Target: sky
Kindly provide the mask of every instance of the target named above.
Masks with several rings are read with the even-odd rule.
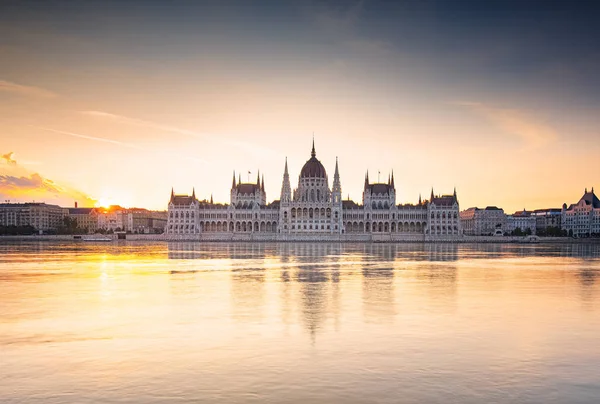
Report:
[[[313,134],[317,153],[332,180],[337,156],[344,196],[361,202],[365,171],[371,180],[385,182],[393,169],[398,203],[417,203],[419,195],[448,194],[456,187],[461,208],[496,205],[508,212],[561,206],[578,200],[586,187],[600,186],[600,26],[597,22],[600,4],[589,1],[384,1],[224,1],[153,2],[3,1],[0,8],[0,199],[85,206],[116,204],[165,210],[173,187],[177,194],[196,192],[197,197],[228,203],[233,171],[246,182],[264,174],[268,201],[279,199],[286,156],[293,188],[303,164],[309,159]]]

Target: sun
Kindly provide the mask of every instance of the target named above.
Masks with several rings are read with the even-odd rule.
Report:
[[[112,198],[106,197],[100,197],[95,203],[95,207],[102,208],[107,208],[114,204],[114,202]]]

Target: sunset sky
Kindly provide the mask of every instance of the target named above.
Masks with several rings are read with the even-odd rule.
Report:
[[[581,1],[367,1],[352,1],[42,2],[0,2],[0,156],[0,196],[2,200],[45,201],[69,206],[111,203],[165,210],[171,191],[190,194],[194,186],[199,197],[228,203],[233,170],[254,181],[258,169],[264,173],[268,200],[279,199],[286,155],[293,187],[310,152],[313,132],[318,158],[325,164],[331,183],[337,155],[344,195],[360,202],[366,169],[372,180],[385,180],[393,168],[399,203],[416,203],[420,194],[457,192],[462,207],[497,205],[508,211],[554,207],[578,201],[585,187],[600,186],[600,28],[598,3]]]

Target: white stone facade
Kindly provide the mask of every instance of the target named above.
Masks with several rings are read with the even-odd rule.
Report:
[[[578,202],[569,206],[564,203],[561,214],[562,224],[562,229],[568,232],[568,235],[579,238],[583,237],[600,236],[600,201],[594,193],[593,187],[589,193],[586,188],[584,194]]]
[[[514,214],[506,216],[506,225],[504,231],[510,234],[518,229],[525,233],[536,234],[536,217],[530,212],[523,210],[524,211],[515,212]]]
[[[482,236],[495,235],[499,231],[503,233],[506,227],[506,216],[503,209],[493,206],[489,206],[483,209],[481,209],[476,207],[470,208],[464,211],[460,212],[460,219],[463,231],[465,235]]]
[[[386,183],[370,183],[366,174],[362,205],[349,200],[343,201],[340,175],[337,159],[331,189],[325,168],[317,158],[313,143],[311,157],[302,168],[296,189],[292,189],[286,160],[284,170],[280,199],[267,204],[264,180],[258,177],[256,183],[242,183],[236,180],[234,172],[229,204],[216,204],[211,201],[198,201],[194,195],[177,195],[172,191],[168,207],[166,234],[174,239],[183,238],[221,240],[339,240],[343,234],[345,239],[353,239],[357,241],[414,239],[419,240],[429,236],[445,238],[456,238],[462,235],[457,195],[432,196],[429,201],[420,201],[414,205],[397,205],[393,172]]]

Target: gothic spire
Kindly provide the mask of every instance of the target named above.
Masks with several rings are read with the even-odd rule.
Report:
[[[232,189],[236,187],[235,171],[234,169],[233,173],[232,188]]]
[[[258,170],[257,173],[257,184],[260,188],[260,170]]]
[[[431,197],[430,201],[432,202],[434,197],[434,193],[433,186],[431,192]]]
[[[263,191],[263,193],[265,189],[264,188],[264,173],[262,176],[261,191]]]
[[[420,192],[419,195],[419,200],[418,204],[421,205],[422,204],[422,200]]]
[[[281,202],[290,202],[291,200],[291,188],[288,170],[287,160],[286,156],[285,165],[281,191],[281,196],[280,198]]]
[[[195,199],[195,187],[193,187],[193,189],[192,198]]]
[[[336,162],[334,174],[334,178],[333,183],[332,192],[336,193],[337,195],[338,200],[341,200],[342,196],[341,191],[341,183],[339,173],[338,163],[338,159],[336,155]]]
[[[213,204],[213,195],[211,192],[211,195],[210,204]]]
[[[391,178],[391,187],[394,188],[395,188],[394,181],[394,174],[392,169]]]
[[[239,175],[238,179],[238,183],[241,184],[242,184],[241,177],[241,173],[238,173],[238,177]]]
[[[315,147],[314,140],[314,135],[313,133],[313,138],[312,147],[311,156],[312,158],[316,157]]]

